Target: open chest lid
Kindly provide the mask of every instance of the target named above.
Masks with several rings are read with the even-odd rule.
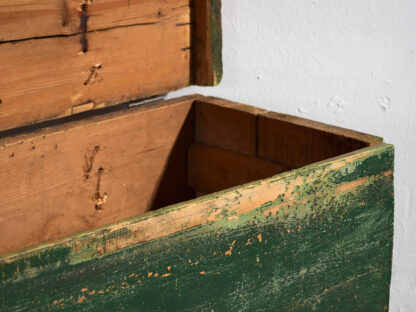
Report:
[[[0,7],[0,109],[0,131],[66,116],[90,110],[146,98],[193,85],[217,85],[222,77],[220,0],[47,0],[39,2],[28,0],[6,0]]]

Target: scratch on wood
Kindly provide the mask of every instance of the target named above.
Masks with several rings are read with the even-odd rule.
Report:
[[[69,8],[68,7],[67,0],[61,0],[60,4],[61,16],[61,20],[62,26],[64,26],[68,25],[70,16]]]
[[[84,83],[85,87],[86,86],[93,83],[96,79],[98,75],[98,71],[102,68],[102,64],[97,64],[90,67],[90,73],[87,79]]]
[[[93,150],[89,151],[85,157],[85,162],[83,167],[84,175],[84,181],[88,180],[90,176],[89,175],[92,169],[94,160],[96,156],[100,149],[100,146],[95,146]]]

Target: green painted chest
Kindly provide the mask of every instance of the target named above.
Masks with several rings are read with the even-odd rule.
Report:
[[[0,311],[49,311],[62,310],[87,311],[388,311],[392,252],[394,204],[393,184],[394,148],[377,137],[220,99],[195,95],[168,101],[151,97],[190,85],[215,85],[222,79],[220,0],[45,1],[41,3],[19,0],[1,7],[0,14],[5,24],[0,30],[0,68],[7,74],[0,75]],[[140,105],[132,104],[143,98],[150,98]]]

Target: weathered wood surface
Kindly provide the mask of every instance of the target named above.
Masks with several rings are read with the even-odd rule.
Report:
[[[150,210],[193,198],[192,189],[187,186],[187,154],[189,145],[193,142],[194,135],[193,96],[152,104],[68,123],[13,137],[7,137],[0,140],[0,253],[6,252],[82,231],[137,215]]]
[[[314,311],[384,311],[388,308],[391,267],[393,225],[393,146],[380,144],[333,159],[188,202],[163,209],[98,230],[84,233],[4,256],[0,260],[0,307],[2,311],[41,310],[114,311],[119,310],[140,311]]]
[[[42,37],[65,36],[79,34],[85,30],[81,28],[81,18],[83,14],[87,19],[87,31],[96,31],[123,26],[130,26],[136,24],[140,24],[155,23],[159,17],[164,16],[171,18],[173,11],[180,11],[184,7],[189,7],[189,0],[131,0],[127,1],[115,0],[102,0],[98,1],[84,0],[45,0],[41,1],[25,0],[3,0],[0,9],[0,41],[15,41]]]
[[[221,14],[221,0],[191,0],[192,14],[192,24],[193,22],[192,33],[192,83],[198,85],[209,86],[219,84],[222,78],[222,37]]]
[[[147,211],[193,198],[195,193],[216,191],[270,176],[296,167],[286,165],[286,158],[272,157],[262,153],[265,141],[278,151],[279,143],[286,154],[293,154],[293,160],[304,154],[304,161],[308,164],[356,149],[369,143],[374,137],[366,136],[360,141],[362,135],[352,131],[348,134],[356,144],[343,146],[344,136],[337,134],[340,130],[335,127],[324,127],[325,131],[311,130],[313,135],[307,135],[307,120],[295,120],[303,123],[302,131],[285,132],[288,126],[279,128],[281,118],[291,119],[284,115],[266,117],[271,114],[257,108],[218,99],[191,96],[150,104],[135,108],[61,124],[16,136],[0,138],[0,253],[7,252],[135,216]],[[331,144],[328,153],[325,149],[315,158],[311,144],[321,145],[325,143]],[[206,148],[191,149],[188,157],[188,148],[195,142]],[[287,133],[293,141],[290,145],[281,134]],[[319,142],[319,138],[331,138],[331,142]],[[263,128],[263,119],[272,126]],[[305,133],[305,138],[298,136]],[[296,129],[296,125],[289,129]]]
[[[193,10],[190,5],[190,0],[133,0],[125,1],[111,0],[97,1],[53,0],[37,1],[23,0],[7,1],[0,6],[0,82],[0,131],[103,107],[149,97],[185,87],[193,84],[213,85],[219,82],[221,75],[221,43],[220,0],[200,0]],[[193,37],[206,32],[205,36]]]

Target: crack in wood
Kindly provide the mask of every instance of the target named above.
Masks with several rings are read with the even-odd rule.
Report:
[[[95,158],[100,149],[100,146],[95,146],[93,150],[89,151],[85,157],[85,162],[83,167],[84,175],[84,181],[88,180],[90,176],[90,173],[92,169],[94,161]]]
[[[36,40],[48,39],[61,38],[71,37],[75,36],[84,35],[84,32],[79,31],[69,34],[61,34],[53,35],[41,36],[37,36],[26,38],[20,39],[8,40],[0,41],[0,45],[5,44],[12,44],[25,41]],[[143,23],[136,23],[125,25],[112,26],[112,27],[99,28],[85,31],[85,34],[101,32],[114,30],[122,28],[135,27],[140,26],[144,26],[155,25],[160,23],[162,22],[145,22]]]
[[[88,41],[87,37],[88,27],[88,17],[89,19],[88,12],[88,6],[89,2],[87,1],[83,1],[85,2],[81,4],[81,8],[80,25],[81,37],[80,41],[82,48],[82,52],[85,53],[88,51]]]

